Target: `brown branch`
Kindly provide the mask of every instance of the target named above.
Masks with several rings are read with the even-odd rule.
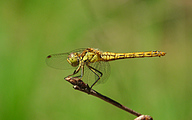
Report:
[[[65,80],[69,82],[73,85],[75,85],[72,87],[76,90],[78,90],[94,96],[99,98],[117,107],[130,113],[136,116],[137,116],[137,118],[133,120],[153,120],[153,118],[147,115],[143,115],[121,104],[105,96],[92,89],[87,85],[89,84],[85,84],[82,80],[77,77],[66,77]]]

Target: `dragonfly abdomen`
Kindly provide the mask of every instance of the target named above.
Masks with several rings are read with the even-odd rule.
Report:
[[[158,57],[163,56],[167,53],[159,51],[158,51],[150,51],[146,52],[142,52],[128,53],[117,53],[107,52],[103,52],[101,56],[104,61],[108,61],[120,59],[131,58],[136,58],[151,57]]]

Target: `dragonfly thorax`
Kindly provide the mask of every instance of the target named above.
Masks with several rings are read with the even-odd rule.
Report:
[[[69,54],[69,55],[67,59],[68,63],[72,66],[75,67],[79,65],[79,57],[77,53],[73,53]]]
[[[84,55],[86,56],[83,56],[83,60],[84,62],[88,62],[93,63],[98,61],[99,60],[99,56],[96,54],[92,52],[88,52]]]

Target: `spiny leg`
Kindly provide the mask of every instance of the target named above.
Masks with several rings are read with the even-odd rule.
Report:
[[[96,75],[98,76],[98,79],[92,84],[90,88],[91,88],[98,82],[101,77],[102,77],[103,73],[96,69],[88,65],[87,65],[90,70]],[[99,74],[100,72],[100,77],[96,72],[96,70]]]
[[[67,77],[73,76],[73,75],[77,74],[80,70],[81,66],[80,66],[75,70],[74,70],[73,74],[68,75]],[[77,75],[79,76],[74,76],[77,77],[82,77],[82,75]]]
[[[67,77],[74,76],[72,77],[77,77],[81,79],[82,79],[82,78],[84,74],[84,64],[81,62],[80,61],[78,68],[75,70],[74,70],[73,74],[67,76]],[[73,75],[77,74],[80,70],[81,68],[81,75],[73,76]]]
[[[84,74],[84,65],[82,65],[81,68],[81,80]]]

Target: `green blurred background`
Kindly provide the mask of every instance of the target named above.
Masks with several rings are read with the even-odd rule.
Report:
[[[131,59],[115,61],[111,62],[111,75],[106,83],[94,87],[94,89],[107,96],[140,113],[150,115],[156,120],[192,119],[192,64],[191,60],[192,44],[192,2],[189,0],[180,1],[164,0],[159,1],[139,0],[116,0],[112,1],[108,0],[104,1],[78,0],[74,1],[66,0],[49,0],[45,1],[33,0],[9,0],[0,2],[0,120],[72,120],[76,119],[107,120],[105,119],[114,120],[118,119],[125,120],[132,120],[136,117],[99,99],[73,89],[71,84],[62,79],[74,71],[72,70],[65,71],[50,68],[46,65],[45,60],[46,56],[53,53],[67,52],[79,48],[84,48],[89,47],[98,48],[103,51],[124,52],[131,52],[155,50],[160,50],[167,53],[164,57],[158,58],[153,58]]]

